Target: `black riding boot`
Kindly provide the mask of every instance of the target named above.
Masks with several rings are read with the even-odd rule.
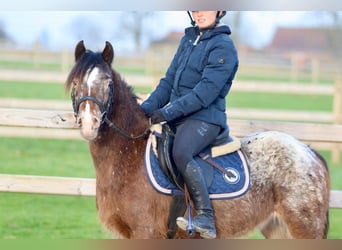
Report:
[[[187,165],[183,174],[184,179],[186,184],[191,198],[194,204],[197,214],[192,221],[196,231],[200,233],[201,237],[211,239],[216,238],[215,220],[205,180],[200,168],[200,167],[195,160],[191,160]],[[183,217],[177,217],[177,225],[185,231],[188,225],[188,220]]]

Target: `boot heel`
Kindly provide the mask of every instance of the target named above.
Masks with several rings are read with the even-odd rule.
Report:
[[[205,239],[215,239],[216,237],[216,232],[212,230],[208,230],[204,232],[200,232],[200,236]]]

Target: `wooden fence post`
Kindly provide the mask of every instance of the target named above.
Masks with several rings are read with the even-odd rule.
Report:
[[[333,98],[333,120],[335,124],[341,124],[342,122],[342,80],[337,80],[335,84],[335,88]]]
[[[337,79],[335,85],[335,89],[333,97],[333,123],[336,124],[342,124],[342,81],[341,79]],[[338,163],[340,160],[340,153],[341,149],[339,144],[336,144],[333,149],[332,152],[332,159],[334,163]]]
[[[34,68],[35,69],[40,69],[40,58],[39,60],[40,54],[40,49],[41,49],[39,41],[37,41],[33,44],[33,48],[31,54],[32,52],[32,57]]]
[[[319,81],[320,64],[320,62],[316,59],[312,59],[311,62],[311,82],[314,83],[318,83]]]
[[[296,82],[298,79],[298,75],[299,71],[297,63],[297,56],[294,54],[291,55],[291,60],[290,77],[290,81],[292,82]]]

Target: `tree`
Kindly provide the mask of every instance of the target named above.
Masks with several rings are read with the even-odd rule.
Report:
[[[4,23],[3,23],[1,19],[0,22],[0,44],[3,46],[13,45],[14,43],[14,42],[11,37],[10,37],[6,31]]]
[[[328,11],[327,13],[330,17],[332,20],[332,24],[335,28],[336,27],[342,28],[342,12],[338,11]]]
[[[70,25],[70,31],[77,40],[77,41],[82,40],[86,41],[89,47],[95,47],[98,45],[103,45],[103,41],[105,40],[103,35],[104,33],[101,25],[97,22],[96,23],[96,19],[91,16],[83,14],[76,16],[72,21]]]
[[[240,11],[227,11],[227,13],[225,17],[223,17],[222,21],[230,26],[232,32],[231,36],[235,43],[238,44],[241,42],[241,33],[242,25],[243,13]]]
[[[331,21],[331,28],[329,33],[328,33],[330,44],[330,48],[332,55],[333,55],[340,58],[342,55],[342,46],[341,48],[342,40],[342,12],[340,11],[325,11],[317,14],[320,15],[324,15],[329,17]]]
[[[130,12],[122,12],[119,20],[120,24],[120,27],[126,31],[129,36],[133,39],[135,46],[137,52],[140,53],[142,50],[142,41],[143,37],[147,39],[151,38],[147,35],[149,34],[148,30],[147,21],[152,18],[155,14],[154,12],[132,11],[128,11]]]
[[[0,40],[7,40],[9,38],[5,30],[5,28],[3,23],[4,22],[0,20]]]

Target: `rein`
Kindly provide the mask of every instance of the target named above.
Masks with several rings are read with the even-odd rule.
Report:
[[[109,127],[113,129],[125,138],[134,140],[142,138],[149,133],[151,126],[147,127],[142,133],[135,136],[130,135],[122,130],[123,129],[118,128],[114,123],[109,120],[107,116],[104,117],[104,122],[106,122]]]
[[[109,96],[108,100],[106,104],[101,103],[98,99],[92,96],[83,96],[77,103],[73,103],[74,115],[76,119],[77,119],[79,108],[82,102],[89,100],[97,104],[100,109],[101,113],[101,124],[106,123],[109,127],[113,129],[122,136],[128,139],[135,140],[143,138],[143,137],[149,133],[151,126],[147,127],[142,133],[135,136],[129,134],[116,126],[113,122],[109,120],[107,116],[111,111],[111,106],[114,95],[114,89],[112,83],[108,86],[110,87]]]

